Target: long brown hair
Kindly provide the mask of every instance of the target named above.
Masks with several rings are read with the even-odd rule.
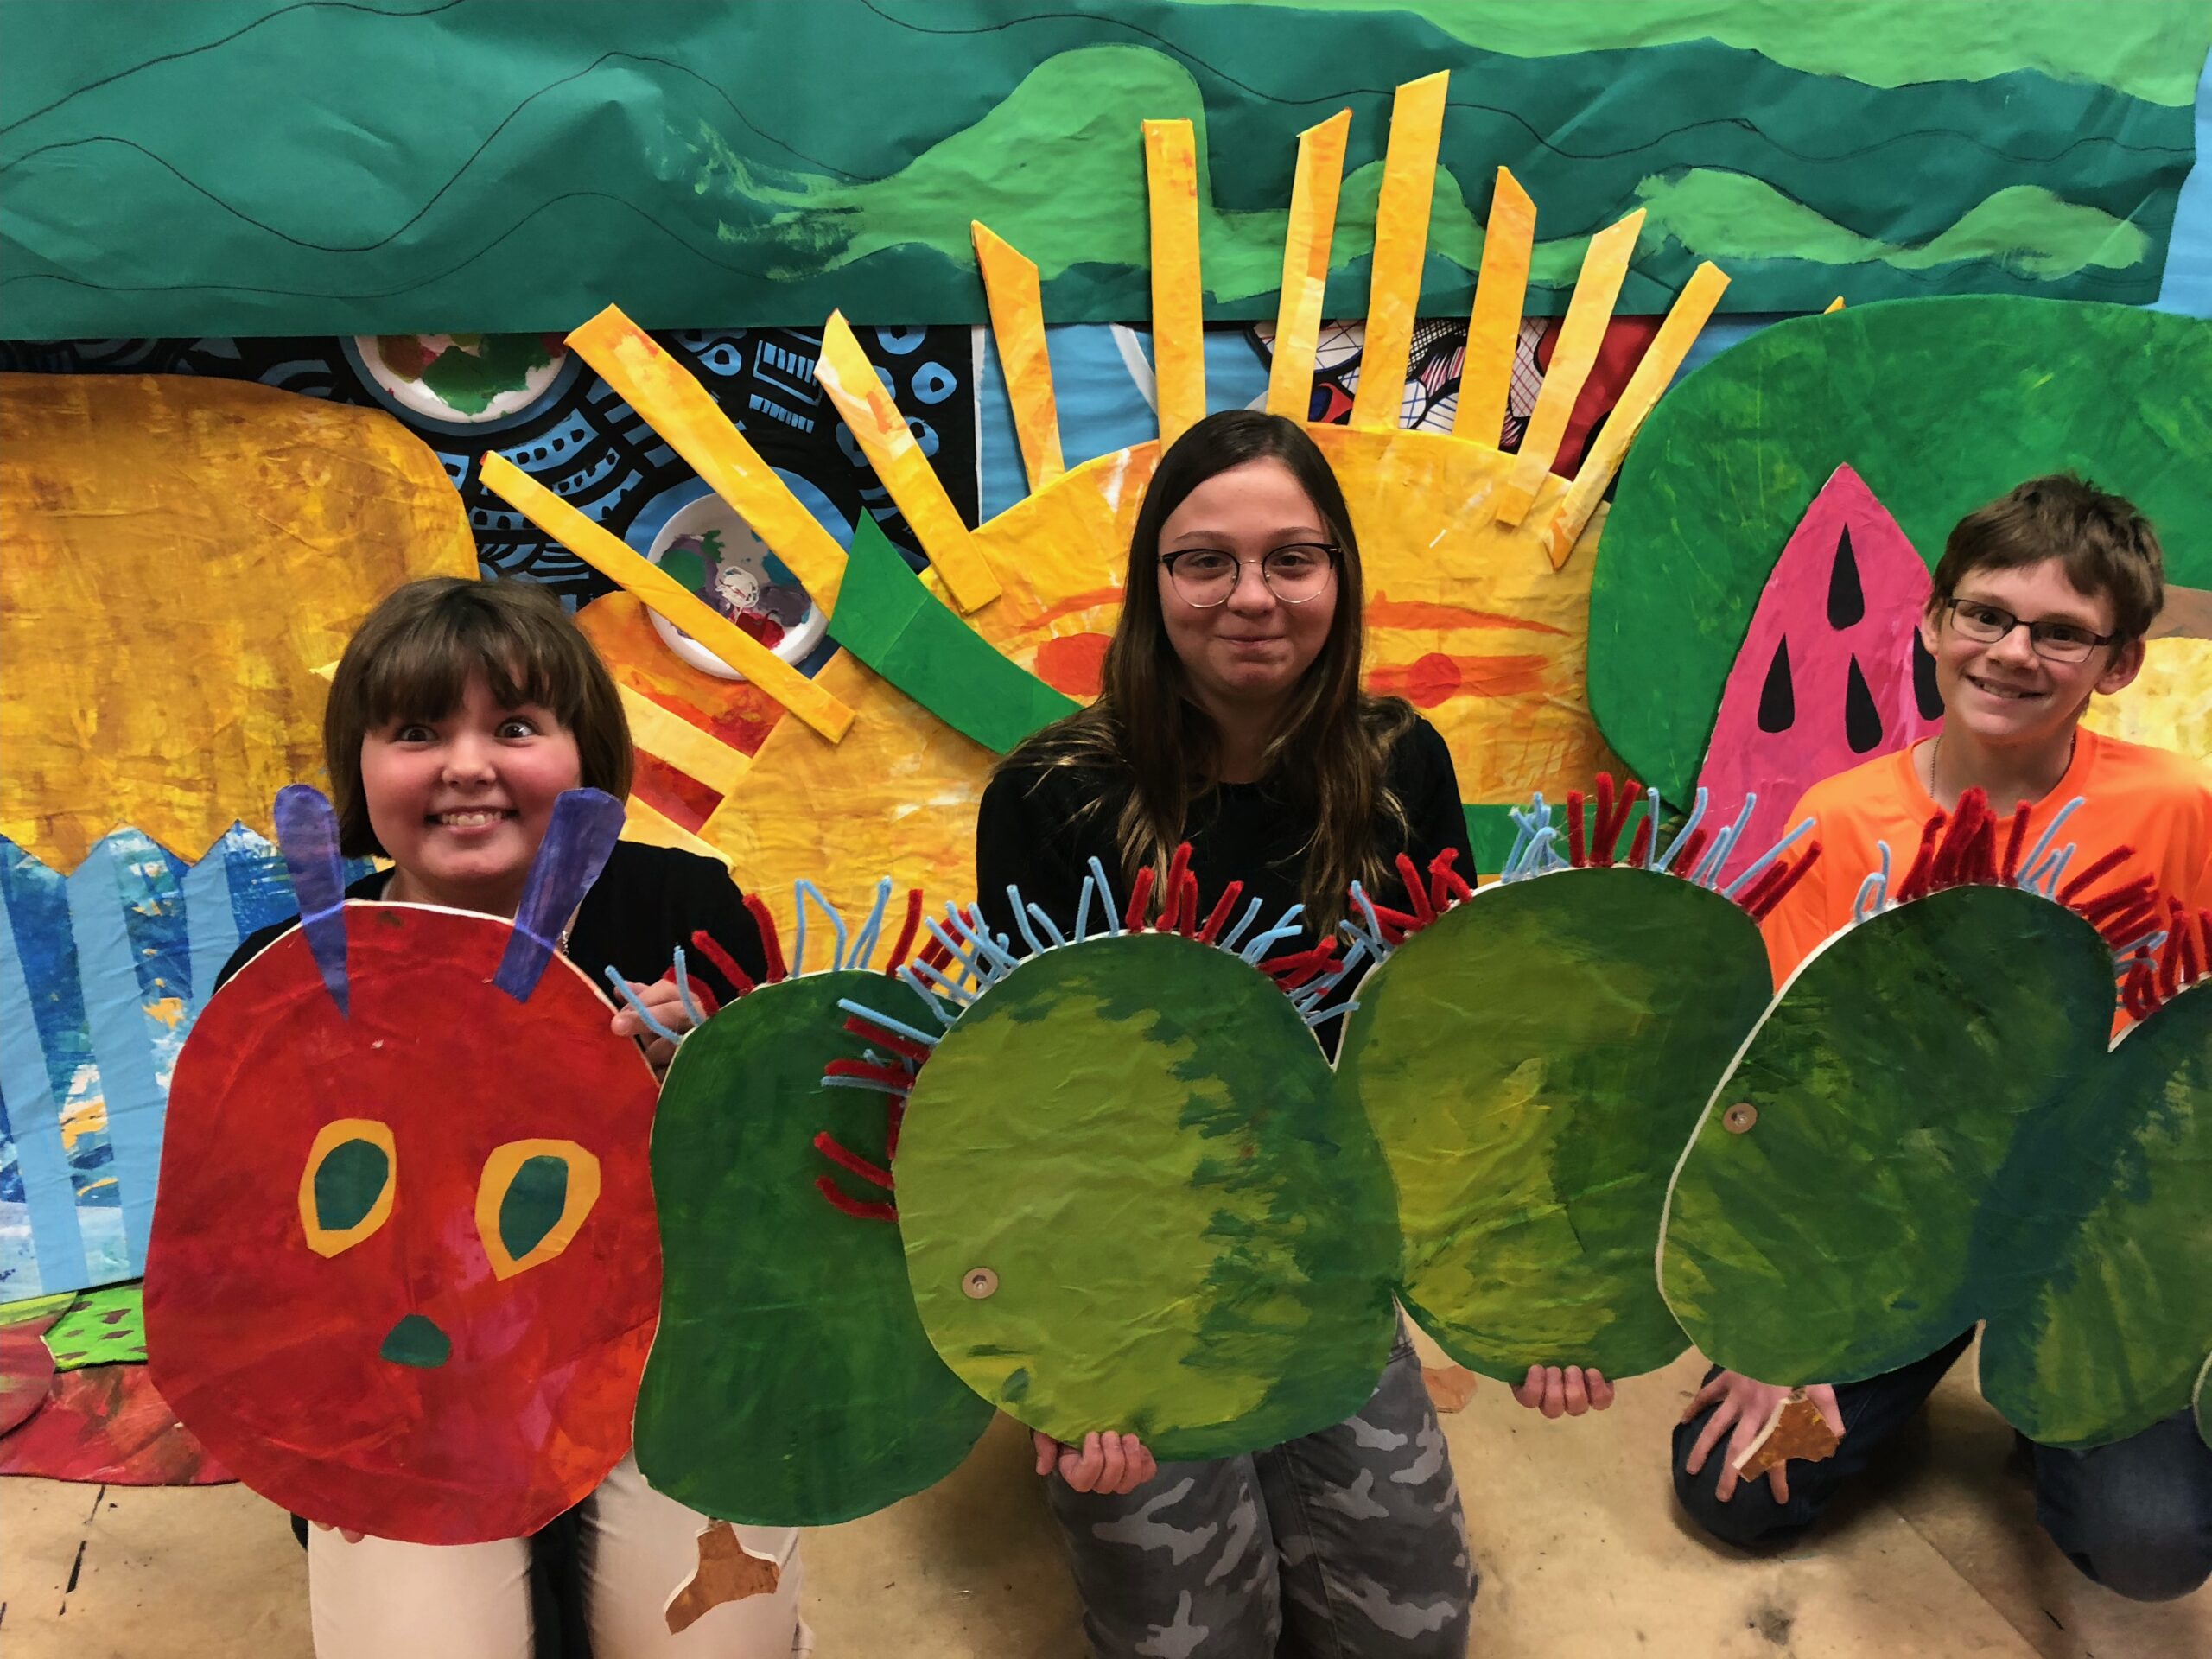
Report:
[[[461,703],[472,675],[482,674],[495,702],[505,709],[534,702],[550,712],[577,741],[582,785],[622,798],[628,794],[634,764],[632,741],[614,682],[594,647],[548,588],[527,582],[435,577],[405,583],[381,601],[350,640],[336,669],[324,715],[324,747],[345,855],[357,857],[385,854],[372,830],[362,787],[361,748],[365,735],[397,720],[442,721]]]
[[[1370,697],[1361,690],[1364,586],[1356,532],[1340,487],[1324,455],[1300,424],[1280,416],[1249,410],[1219,412],[1194,424],[1168,449],[1151,479],[1135,524],[1124,583],[1123,608],[1103,661],[1101,694],[1090,707],[1035,734],[1001,763],[1007,767],[1080,767],[1127,783],[1115,828],[1124,884],[1148,864],[1164,876],[1173,847],[1184,838],[1191,802],[1218,783],[1217,730],[1191,694],[1187,676],[1166,632],[1155,569],[1163,524],[1200,484],[1230,468],[1267,458],[1286,465],[1319,512],[1339,553],[1337,603],[1327,638],[1300,679],[1262,755],[1261,777],[1288,801],[1312,812],[1315,827],[1303,850],[1302,895],[1311,923],[1325,933],[1342,917],[1348,886],[1356,878],[1373,886],[1389,875],[1382,847],[1405,831],[1405,810],[1386,783],[1389,751],[1414,719],[1403,700]]]

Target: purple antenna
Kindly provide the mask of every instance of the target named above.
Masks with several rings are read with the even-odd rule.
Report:
[[[619,837],[626,815],[622,804],[603,791],[588,788],[564,791],[556,801],[543,838],[532,861],[513,925],[514,931],[493,982],[519,1002],[530,998],[558,947],[561,931],[603,868]]]
[[[350,1017],[345,903],[345,878],[337,817],[327,798],[309,785],[292,785],[282,789],[275,798],[273,816],[279,844],[301,910],[301,925],[325,985],[343,1017]]]

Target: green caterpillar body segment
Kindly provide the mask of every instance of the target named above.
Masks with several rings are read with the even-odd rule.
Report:
[[[895,1173],[909,1278],[923,1323],[948,1364],[981,1394],[1030,1426],[1070,1441],[1096,1429],[1138,1433],[1162,1462],[1236,1455],[1339,1422],[1363,1405],[1386,1360],[1395,1331],[1390,1290],[1397,1236],[1387,1169],[1362,1116],[1338,1103],[1320,1048],[1281,990],[1231,954],[1170,933],[1097,938],[1031,957],[987,991],[935,1047],[911,1096]]]
[[[686,1038],[669,1072],[652,1135],[652,1166],[664,1256],[662,1316],[639,1395],[635,1446],[640,1469],[657,1489],[704,1513],[746,1524],[823,1525],[863,1516],[932,1484],[960,1464],[989,1420],[991,1408],[945,1369],[920,1326],[909,1291],[896,1224],[841,1213],[815,1185],[824,1173],[863,1201],[887,1197],[832,1165],[814,1145],[820,1132],[878,1166],[887,1164],[887,1096],[870,1090],[823,1086],[829,1062],[861,1057],[863,1040],[847,1033],[840,1000],[850,998],[908,1024],[931,1022],[921,996],[880,974],[846,969],[760,986]]]
[[[2067,1107],[2071,1084],[2102,1058],[2114,1000],[2111,957],[2092,927],[2064,908],[2018,888],[1955,887],[1885,912],[1834,938],[1799,968],[1713,1096],[1681,1160],[1669,1201],[1660,1263],[1662,1293],[1691,1339],[1718,1363],[1775,1384],[1847,1382],[1893,1370],[1936,1349],[1991,1311],[2018,1305],[2031,1294],[2073,1217],[2087,1213],[2107,1168],[2078,1155],[2101,1144],[2097,1126]]]
[[[2190,1405],[2212,1319],[2212,983],[2183,993],[2135,1027],[2084,1077],[2067,1115],[2081,1125],[2071,1144],[2050,1146],[2036,1161],[2040,1168],[2085,1164],[2096,1178],[2097,1200],[2063,1236],[2049,1271],[2015,1312],[1991,1314],[1980,1349],[1980,1387],[1992,1405],[2034,1441],[2058,1446],[2095,1446],[2135,1434]]]
[[[1627,867],[1566,871],[1484,888],[1410,938],[1361,985],[1338,1064],[1339,1094],[1364,1109],[1391,1166],[1402,1235],[1400,1294],[1414,1318],[1462,1364],[1517,1382],[1531,1363],[1591,1365],[1619,1377],[1664,1366],[1688,1344],[1656,1285],[1653,1265],[1669,1173],[1713,1089],[1769,1002],[1770,981],[1756,925],[1720,894],[1664,874]]]

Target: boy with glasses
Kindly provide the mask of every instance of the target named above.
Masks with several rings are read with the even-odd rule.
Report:
[[[2075,843],[2074,870],[2120,855],[2112,880],[2152,877],[2159,893],[2195,910],[2212,905],[2212,777],[2199,760],[2099,735],[2079,726],[2092,694],[2115,695],[2141,670],[2145,636],[2165,603],[2161,553],[2151,524],[2132,504],[2067,474],[2035,479],[1963,518],[1948,537],[1920,629],[1945,707],[1941,734],[1815,785],[1789,821],[1815,817],[1824,855],[1763,925],[1777,985],[1821,943],[1849,924],[1861,876],[1879,866],[1881,843],[1910,863],[1925,822],[1978,787],[2000,823],[2030,803],[2030,842],[2079,798],[2059,839]],[[1807,1391],[1841,1440],[1831,1460],[1777,1466],[1764,1482],[1738,1483],[1735,1455],[1757,1437],[1786,1391],[1717,1368],[1688,1406],[1674,1437],[1676,1491],[1687,1511],[1711,1535],[1742,1547],[1770,1548],[1794,1542],[1918,1408],[1972,1339],[1970,1330],[1928,1358],[1886,1376]],[[2212,1455],[2186,1410],[2128,1440],[2082,1452],[2023,1444],[2033,1461],[2038,1522],[2088,1576],[2125,1596],[2150,1601],[2186,1595],[2212,1574]]]

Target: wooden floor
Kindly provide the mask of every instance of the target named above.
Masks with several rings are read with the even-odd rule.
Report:
[[[1666,1469],[1667,1433],[1702,1370],[1691,1359],[1627,1386],[1605,1416],[1552,1423],[1521,1411],[1491,1382],[1446,1424],[1483,1579],[1471,1652],[1492,1659],[1624,1655],[1814,1659],[1834,1656],[1999,1656],[2007,1659],[2198,1659],[2212,1653],[2212,1590],[2164,1606],[2131,1605],[2082,1580],[2035,1528],[2025,1478],[2007,1466],[2012,1432],[1979,1402],[1963,1364],[1937,1395],[1928,1420],[1866,1494],[1796,1554],[1755,1561],[1688,1534],[1672,1504]],[[239,1486],[180,1491],[101,1488],[0,1479],[0,1650],[14,1659],[306,1659],[308,1652],[304,1560],[275,1509]],[[818,1655],[1027,1657],[1081,1655],[1071,1594],[1019,1430],[1001,1420],[958,1474],[929,1492],[870,1519],[810,1535],[804,1547]]]

